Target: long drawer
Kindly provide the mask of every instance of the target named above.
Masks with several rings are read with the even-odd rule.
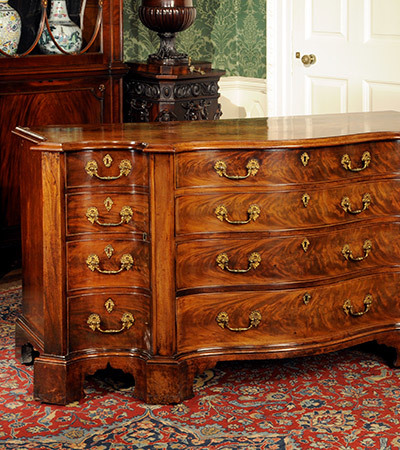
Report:
[[[259,239],[250,238],[225,240],[221,239],[200,239],[180,242],[177,246],[177,254],[176,281],[178,290],[201,287],[262,285],[270,283],[293,283],[314,281],[330,277],[348,276],[360,271],[371,270],[400,263],[400,242],[398,238],[400,231],[400,223],[396,222],[372,225],[365,223],[355,227],[315,234],[290,236],[281,236]]]
[[[249,346],[254,351],[261,347],[277,352],[309,345],[316,347],[319,343],[333,343],[351,336],[353,340],[367,332],[383,329],[388,325],[395,326],[400,320],[400,306],[398,285],[400,281],[400,273],[375,276],[367,276],[326,286],[318,286],[305,289],[254,292],[248,291],[231,293],[221,292],[184,296],[177,299],[177,322],[178,352],[185,352],[207,350],[235,347],[240,351]]]
[[[244,190],[227,193],[200,193],[196,195],[189,195],[179,196],[176,201],[176,222],[177,234],[212,232],[284,230],[290,229],[315,227],[336,224],[382,216],[393,215],[400,209],[400,195],[393,194],[400,191],[400,180],[393,179],[374,183],[369,182],[355,183],[329,189],[319,189],[304,187],[295,190],[269,191],[248,191]]]
[[[400,167],[399,141],[383,141],[381,142],[352,144],[350,145],[304,149],[236,150],[224,150],[188,152],[177,155],[176,162],[176,184],[178,188],[185,187],[207,186],[211,187],[230,186],[253,186],[310,183],[348,179],[358,179],[364,176],[375,176],[380,174],[397,173]]]

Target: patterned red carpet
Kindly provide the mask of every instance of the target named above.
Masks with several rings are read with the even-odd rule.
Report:
[[[0,293],[0,414],[0,449],[89,449],[94,450],[139,449],[214,449],[222,450],[243,449],[307,450],[314,449],[357,449],[390,450],[400,448],[400,370],[392,370],[378,352],[370,353],[366,347],[346,350],[321,356],[286,360],[245,363],[224,363],[198,377],[195,384],[196,397],[176,406],[148,406],[134,399],[132,378],[120,372],[107,370],[88,380],[85,389],[87,395],[84,400],[64,407],[40,404],[32,400],[32,367],[22,365],[14,359],[14,321],[19,308],[20,288],[12,288]]]

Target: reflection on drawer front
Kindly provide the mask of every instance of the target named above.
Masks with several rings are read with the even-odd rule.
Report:
[[[135,232],[148,233],[148,196],[145,194],[131,193],[107,192],[107,194],[97,193],[71,194],[67,195],[67,234],[107,232]]]
[[[134,349],[149,350],[149,297],[136,294],[129,295],[125,294],[99,295],[89,295],[82,297],[73,297],[68,299],[69,311],[69,347],[71,352],[86,349]]]
[[[186,352],[225,347],[266,346],[277,352],[279,346],[292,343],[300,348],[303,344],[315,344],[319,341],[332,343],[336,339],[340,339],[351,334],[353,338],[357,335],[384,324],[394,324],[400,320],[400,307],[398,287],[400,280],[400,274],[369,276],[331,285],[296,290],[224,293],[218,292],[181,297],[178,301],[178,352]]]
[[[379,174],[398,172],[400,165],[400,155],[397,149],[399,145],[397,140],[388,142],[364,143],[332,147],[301,149],[288,149],[237,151],[233,150],[184,153],[177,155],[177,187],[196,186],[232,186],[259,185],[316,182],[328,180],[351,179]]]
[[[68,290],[84,288],[101,287],[134,287],[149,288],[148,249],[148,244],[142,241],[109,239],[111,240],[98,240],[71,242],[67,243]]]
[[[330,225],[385,215],[396,214],[400,207],[400,196],[392,193],[400,190],[400,180],[388,180],[387,182],[367,183],[358,183],[339,188],[320,190],[301,188],[295,191],[265,192],[249,193],[237,191],[229,194],[209,194],[187,195],[177,198],[176,226],[178,234],[209,232],[238,231],[255,231],[302,228]]]
[[[322,233],[315,235],[303,235],[262,239],[238,239],[229,241],[217,240],[195,240],[181,243],[177,247],[177,289],[213,286],[240,286],[278,282],[302,282],[349,274],[362,270],[400,264],[400,243],[397,237],[400,232],[400,223],[387,223],[375,225],[365,225],[339,231]]]
[[[126,186],[131,185],[144,186],[148,186],[148,179],[147,158],[142,153],[125,150],[120,150],[116,151],[111,149],[100,151],[87,151],[76,153],[70,153],[67,157],[67,184],[69,187],[76,186],[97,186],[101,185],[108,186]]]

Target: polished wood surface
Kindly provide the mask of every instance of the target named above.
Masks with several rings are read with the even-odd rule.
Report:
[[[72,124],[114,122],[122,122],[122,78],[127,69],[122,60],[122,26],[121,22],[122,0],[114,0],[103,5],[102,44],[97,40],[89,52],[81,55],[41,55],[36,51],[26,57],[0,58],[0,116],[1,120],[0,141],[0,248],[2,255],[0,262],[0,274],[19,259],[20,237],[20,195],[19,172],[20,160],[19,141],[11,132],[17,126],[34,126],[54,124]],[[85,14],[84,38],[88,39],[85,33],[91,33],[98,9],[97,1],[89,0]],[[24,14],[35,6],[19,0],[14,6]],[[28,18],[21,16],[26,31]],[[30,46],[34,40],[34,36],[28,36]]]
[[[62,404],[82,398],[84,376],[109,365],[134,374],[136,396],[148,403],[177,403],[192,396],[193,376],[223,360],[278,358],[323,353],[374,340],[400,350],[399,331],[400,315],[398,289],[400,273],[399,218],[400,112],[340,115],[170,124],[87,125],[67,128],[53,127],[14,130],[23,143],[21,172],[24,249],[24,299],[16,333],[16,353],[27,343],[41,354],[35,361],[34,395],[39,401]],[[130,207],[128,216],[120,214],[124,207]]]

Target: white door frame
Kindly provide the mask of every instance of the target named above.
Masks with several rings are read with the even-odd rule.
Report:
[[[267,0],[267,88],[268,116],[276,116],[291,115],[293,111],[292,67],[293,63],[292,33],[293,25],[293,0]]]

